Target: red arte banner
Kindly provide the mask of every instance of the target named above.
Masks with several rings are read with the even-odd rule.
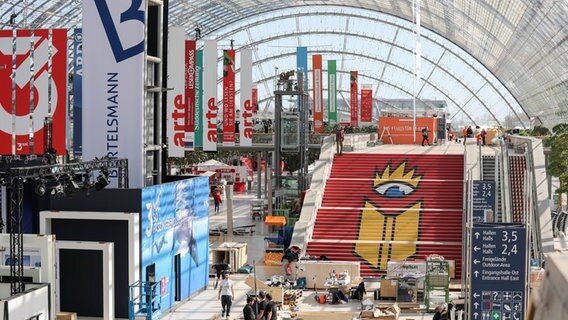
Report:
[[[366,88],[364,85],[361,90],[361,114],[360,119],[362,123],[368,123],[372,122],[372,88]]]
[[[259,108],[258,101],[258,89],[256,86],[252,88],[251,101],[252,99],[253,108],[253,112],[257,113]]]
[[[223,57],[223,145],[231,146],[235,144],[235,70],[235,50],[224,50]]]
[[[240,133],[239,142],[241,146],[252,146],[252,141],[253,129],[252,118],[254,110],[254,107],[252,103],[252,49],[241,49],[240,70],[240,96],[241,100],[240,103],[241,117],[239,120],[240,125],[239,132]]]
[[[10,88],[10,90],[2,90],[0,94],[0,102],[2,106],[0,110],[0,154],[15,154],[26,155],[31,153],[30,144],[30,132],[34,132],[34,154],[42,154],[46,152],[43,140],[45,119],[51,115],[52,121],[52,146],[58,155],[66,155],[66,149],[67,60],[67,29],[53,29],[50,36],[50,31],[46,29],[37,30],[16,30],[16,65],[12,66],[12,31],[1,31],[0,36],[0,64],[3,68],[0,74],[0,85],[4,88]],[[12,111],[12,69],[15,69],[16,88],[15,115]],[[51,63],[51,85],[49,81],[48,67]],[[30,105],[33,110],[33,119],[30,120]],[[12,133],[15,137],[15,145],[12,144]],[[34,89],[29,85],[33,77]],[[51,46],[51,61],[49,61],[49,50]],[[32,57],[34,61],[33,68],[31,62]],[[31,50],[33,44],[33,58]]]
[[[15,149],[13,150],[12,134],[13,130],[12,125],[13,121],[12,100],[12,60],[13,48],[12,46],[13,30],[0,30],[0,89],[0,102],[1,106],[0,111],[0,154],[7,155],[15,153]]]
[[[167,67],[168,87],[173,88],[167,92],[167,119],[168,153],[168,157],[183,157],[185,148],[186,106],[184,75],[185,70],[179,67],[184,63],[185,30],[181,27],[171,27],[169,31],[168,52],[168,69]]]
[[[350,90],[351,96],[350,94],[351,110],[351,116],[350,123],[352,127],[357,127],[358,125],[358,71],[351,71],[350,74]]]
[[[185,126],[185,150],[194,150],[195,141],[194,137],[195,127],[194,121],[195,117],[195,70],[196,40],[185,40],[185,86],[184,84],[185,91],[186,111]]]
[[[323,132],[324,127],[323,124],[323,107],[322,70],[322,55],[313,55],[312,58],[313,80],[313,109],[314,127],[314,131],[318,133]]]

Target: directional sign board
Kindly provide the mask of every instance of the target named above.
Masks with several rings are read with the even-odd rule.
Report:
[[[473,201],[472,207],[473,217],[473,222],[494,222],[494,216],[496,205],[496,191],[495,182],[493,181],[474,180],[473,183],[472,195]]]
[[[472,247],[471,257],[473,258],[471,278],[470,317],[467,319],[476,320],[525,320],[525,298],[527,260],[526,255],[526,230],[524,226],[516,224],[487,224],[475,223],[472,230]]]

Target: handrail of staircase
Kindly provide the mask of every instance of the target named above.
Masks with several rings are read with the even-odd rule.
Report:
[[[512,203],[511,190],[509,185],[510,181],[509,179],[510,175],[510,166],[508,149],[508,145],[504,140],[500,140],[501,154],[501,172],[500,172],[502,181],[501,185],[502,187],[501,191],[502,197],[502,222],[512,222]]]
[[[323,139],[320,154],[319,160],[315,162],[315,166],[310,185],[310,189],[306,191],[299,220],[295,224],[290,246],[296,246],[302,250],[301,256],[305,254],[307,242],[311,239],[316,218],[317,210],[321,205],[327,179],[329,178],[331,171],[331,166],[334,155],[334,137],[330,135]]]

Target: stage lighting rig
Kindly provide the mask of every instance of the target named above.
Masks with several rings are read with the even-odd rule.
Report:
[[[36,194],[40,196],[43,196],[46,192],[46,187],[45,180],[44,180],[40,178],[35,180],[35,187],[34,189]]]
[[[97,177],[94,186],[97,191],[99,191],[106,187],[109,183],[108,176],[108,170],[104,169],[101,169],[100,173]]]

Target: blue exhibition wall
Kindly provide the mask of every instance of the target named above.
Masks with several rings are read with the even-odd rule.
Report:
[[[171,308],[176,300],[182,300],[205,288],[208,281],[208,246],[208,210],[209,182],[207,177],[197,177],[180,181],[142,188],[141,233],[142,252],[141,275],[141,280],[161,282],[161,311]],[[179,276],[176,282],[176,255],[179,263]],[[150,274],[152,267],[155,272],[155,278]],[[176,288],[178,293],[176,298]]]

